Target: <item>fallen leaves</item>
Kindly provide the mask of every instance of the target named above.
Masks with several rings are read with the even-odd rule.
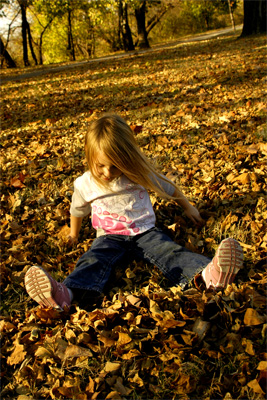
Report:
[[[209,365],[209,360],[214,360],[226,365],[228,357],[238,356],[239,380],[244,379],[243,385],[258,391],[262,384],[267,359],[263,359],[258,364],[258,378],[248,381],[240,368],[250,368],[248,356],[257,357],[265,321],[263,304],[264,282],[244,283],[241,288],[230,286],[224,294],[200,293],[195,288],[182,292],[177,288],[163,289],[156,283],[155,276],[150,285],[133,294],[121,293],[112,300],[104,300],[101,307],[89,312],[75,306],[69,316],[43,308],[43,320],[39,311],[29,312],[25,321],[21,326],[24,330],[14,331],[15,325],[5,322],[1,324],[3,332],[10,332],[15,340],[12,349],[4,349],[3,356],[10,354],[7,358],[7,365],[22,365],[24,358],[28,360],[16,378],[18,385],[23,386],[26,375],[28,384],[39,379],[42,385],[36,393],[38,397],[48,395],[55,399],[58,395],[79,398],[82,391],[89,396],[112,398],[116,394],[122,398],[147,385],[154,386],[159,364],[164,362],[165,379],[170,382],[170,389],[179,395],[192,393],[202,387],[201,380],[206,373],[202,365]],[[238,318],[240,322],[235,328],[236,332],[228,332],[228,327],[232,320]],[[85,388],[86,379],[75,373],[82,370],[89,374],[90,384]],[[49,325],[44,329],[44,314],[49,315]],[[131,279],[137,275],[141,267],[136,266]],[[241,298],[244,304],[252,305],[257,308],[241,306]],[[43,368],[48,369],[48,374],[43,374]],[[240,365],[241,355],[244,361]],[[221,388],[221,381],[216,384]],[[146,374],[151,371],[150,377]]]
[[[266,105],[264,89],[265,76],[263,46],[266,38],[258,37],[247,41],[217,40],[212,58],[206,43],[198,43],[132,58],[126,61],[109,61],[81,67],[74,73],[70,71],[23,82],[5,83],[3,94],[1,156],[3,175],[1,183],[1,292],[2,296],[0,328],[2,343],[2,397],[26,400],[36,398],[69,399],[180,398],[263,399],[266,392],[266,251],[267,247],[266,154]],[[104,297],[88,306],[88,311],[73,304],[70,313],[36,307],[25,293],[23,278],[29,265],[40,264],[61,281],[74,269],[76,261],[90,246],[95,235],[88,221],[84,221],[80,241],[76,248],[69,248],[66,238],[69,233],[69,211],[74,179],[84,171],[83,137],[89,123],[102,112],[111,110],[117,112],[127,119],[139,143],[148,156],[158,164],[161,170],[178,183],[200,211],[205,221],[205,227],[193,227],[173,202],[165,202],[152,195],[158,225],[182,245],[196,252],[212,256],[223,237],[233,236],[240,241],[245,253],[245,264],[234,283],[221,293],[199,292],[193,287],[183,291],[178,287],[172,287],[156,269],[143,263],[122,264],[115,271]]]
[[[244,318],[244,323],[249,326],[260,325],[267,322],[267,318],[258,314],[257,310],[251,308],[247,308]]]

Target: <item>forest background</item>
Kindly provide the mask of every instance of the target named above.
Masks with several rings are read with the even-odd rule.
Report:
[[[266,343],[266,260],[267,238],[266,164],[267,146],[266,121],[266,35],[240,36],[241,30],[200,42],[171,41],[164,47],[151,46],[148,52],[127,52],[123,58],[80,63],[65,61],[67,69],[21,79],[24,68],[2,68],[0,157],[1,165],[1,304],[0,330],[1,334],[1,398],[22,400],[45,399],[153,399],[258,400],[265,399],[267,362]],[[142,263],[119,265],[102,297],[85,309],[74,303],[69,314],[40,308],[26,295],[23,278],[30,265],[40,264],[57,279],[62,280],[75,268],[76,261],[90,246],[95,236],[89,220],[85,219],[77,247],[68,248],[64,239],[69,231],[69,211],[74,179],[86,169],[82,142],[89,122],[105,111],[113,111],[123,116],[130,124],[138,142],[148,157],[155,161],[165,174],[178,182],[189,199],[198,207],[206,224],[202,227],[194,227],[175,203],[151,196],[157,218],[157,225],[183,246],[211,257],[222,239],[231,236],[241,243],[245,254],[244,267],[238,274],[234,284],[219,292],[200,292],[193,287],[186,291],[173,287],[153,266]],[[21,44],[14,56],[15,61],[24,64]],[[39,66],[25,68],[32,71],[43,68]]]
[[[149,0],[145,1],[135,0],[28,0],[0,0],[1,48],[2,66],[14,67],[46,64],[89,59],[120,51],[131,51],[142,48],[148,48],[153,45],[176,39],[184,35],[230,26],[234,27],[243,22],[243,0]],[[247,13],[251,20],[253,13],[249,6]],[[256,18],[260,20],[259,13]],[[263,29],[259,27],[258,31]]]

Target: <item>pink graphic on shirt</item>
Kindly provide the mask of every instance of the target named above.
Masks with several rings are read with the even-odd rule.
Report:
[[[136,234],[152,223],[150,215],[151,214],[153,220],[153,212],[148,209],[147,204],[149,207],[149,198],[145,189],[132,183],[127,184],[123,193],[115,198],[110,197],[98,199],[96,203],[92,205],[92,224],[95,229],[100,229],[104,230],[106,234],[114,234],[131,235]]]
[[[99,218],[95,213],[92,217],[92,222],[93,226],[97,229],[101,228],[102,229],[107,233],[126,235],[130,235],[131,231],[127,229],[127,224],[124,224],[120,222],[118,222],[109,217],[103,218]],[[139,228],[133,230],[134,232],[138,232]]]
[[[124,235],[130,235],[131,231],[127,228],[131,228],[134,233],[138,233],[140,229],[136,227],[136,223],[132,223],[132,220],[127,220],[126,216],[120,216],[115,213],[110,214],[108,211],[102,211],[102,207],[93,206],[92,211],[93,209],[92,220],[92,224],[95,229],[103,229],[107,233],[119,234]],[[101,213],[103,216],[102,218]],[[119,221],[118,219],[119,216]]]

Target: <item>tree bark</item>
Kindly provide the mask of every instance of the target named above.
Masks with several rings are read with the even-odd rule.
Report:
[[[30,26],[27,20],[27,27],[28,39],[31,52],[32,57],[35,63],[35,65],[38,65],[38,63],[34,50],[33,46],[33,42],[30,29]]]
[[[235,24],[233,12],[231,4],[231,0],[228,0],[228,5],[230,17],[232,25],[234,32],[236,31],[235,26]]]
[[[135,9],[135,15],[137,23],[138,39],[137,43],[139,48],[150,48],[146,27],[146,1],[142,1],[139,7]]]
[[[29,59],[28,57],[28,53],[27,34],[27,25],[26,10],[26,6],[22,1],[20,4],[22,20],[22,31],[23,49],[23,57],[24,65],[25,67],[30,65]]]
[[[43,43],[43,37],[48,27],[49,27],[53,20],[53,18],[51,18],[45,27],[44,27],[41,25],[43,28],[43,29],[40,35],[39,44],[39,64],[42,65],[43,65],[43,53],[42,49]]]
[[[119,9],[120,7],[121,23],[121,28],[123,44],[123,47],[125,51],[131,51],[135,49],[134,43],[133,42],[131,30],[128,21],[128,15],[127,2],[120,0]]]
[[[9,53],[6,49],[3,42],[1,36],[0,38],[0,53],[1,55],[5,60],[7,64],[8,68],[16,68],[16,64],[12,57],[11,57]]]
[[[68,12],[68,45],[67,50],[70,56],[70,60],[73,61],[75,61],[75,55],[74,44],[72,30],[71,10],[69,7]]]
[[[244,22],[241,37],[245,37],[251,35],[262,33],[266,33],[267,21],[266,15],[267,11],[267,0],[244,0]]]

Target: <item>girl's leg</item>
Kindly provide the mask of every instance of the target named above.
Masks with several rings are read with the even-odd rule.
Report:
[[[118,262],[124,258],[127,252],[127,238],[120,235],[108,235],[106,236],[101,236],[94,241],[90,249],[86,253],[81,256],[76,265],[75,269],[63,282],[67,287],[73,291],[75,300],[85,302],[100,295],[108,281],[113,267],[118,264]]]
[[[157,228],[154,228],[137,238],[136,243],[138,249],[146,260],[156,265],[169,280],[175,284],[179,284],[182,288],[189,282],[190,282],[197,273],[202,271],[205,266],[212,260],[207,257],[192,252],[176,243],[167,235]]]
[[[198,278],[197,286],[203,279],[205,288],[223,288],[232,283],[237,273],[242,266],[243,262],[243,252],[241,247],[238,242],[230,238],[222,241],[213,259],[212,260],[199,254],[193,253],[174,242],[165,234],[156,228],[144,235],[136,242],[143,252],[143,256],[151,262],[158,266],[161,271],[175,284],[179,283],[183,287],[194,278]]]
[[[100,294],[108,280],[113,266],[126,255],[127,248],[124,244],[124,239],[115,235],[108,236],[101,236],[94,241],[89,251],[84,254],[78,261],[75,270],[61,283],[56,281],[44,270],[38,266],[34,266],[29,269],[25,276],[25,284],[28,294],[38,303],[44,307],[62,308],[69,307],[71,303],[71,293],[78,294],[80,299],[92,296],[92,294]]]

